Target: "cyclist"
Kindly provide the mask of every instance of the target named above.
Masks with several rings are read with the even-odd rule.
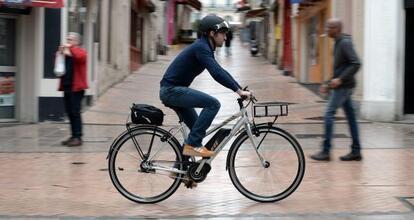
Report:
[[[239,96],[249,98],[251,94],[249,91],[243,91],[240,86],[229,73],[220,66],[215,59],[214,54],[216,47],[221,47],[226,38],[226,33],[229,29],[228,23],[223,19],[215,15],[208,15],[201,20],[199,30],[202,36],[181,52],[169,66],[160,83],[160,100],[167,106],[173,108],[183,121],[190,128],[190,132],[184,143],[183,151],[183,155],[192,156],[210,157],[214,155],[214,151],[211,151],[202,146],[202,141],[208,128],[218,112],[220,107],[220,102],[215,98],[207,94],[189,87],[193,80],[206,69],[217,82],[237,93]],[[193,108],[203,108],[199,116]]]

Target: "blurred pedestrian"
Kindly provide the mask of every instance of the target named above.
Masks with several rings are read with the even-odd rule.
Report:
[[[226,56],[230,56],[232,55],[231,48],[231,42],[233,38],[233,32],[231,28],[230,27],[227,33],[226,32],[225,46]]]
[[[86,50],[80,47],[81,42],[81,38],[80,34],[71,31],[67,36],[66,43],[60,46],[57,52],[65,56],[65,74],[60,77],[59,91],[64,91],[64,100],[65,110],[70,121],[71,131],[71,137],[61,143],[62,145],[71,146],[82,146],[82,130],[81,107],[81,102],[84,96],[85,92],[88,87],[87,80],[87,54]]]
[[[356,83],[354,76],[360,67],[361,63],[353,47],[352,41],[349,35],[342,33],[342,23],[339,19],[333,18],[327,21],[327,30],[329,37],[335,39],[334,53],[334,69],[333,78],[325,85],[321,86],[320,91],[322,93],[330,93],[329,96],[326,109],[324,122],[325,134],[323,145],[323,149],[318,153],[310,156],[312,159],[320,161],[329,161],[334,124],[335,113],[338,108],[342,107],[345,113],[349,126],[350,132],[352,137],[351,152],[346,155],[340,157],[340,160],[345,161],[350,161],[354,160],[358,161],[362,159],[361,152],[361,147],[359,137],[358,125],[356,120],[356,116],[351,97]]]

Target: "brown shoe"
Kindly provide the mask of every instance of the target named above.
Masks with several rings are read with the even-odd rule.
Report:
[[[61,142],[61,145],[67,145],[69,141],[70,142],[72,139],[72,137],[71,137],[66,140]]]
[[[82,140],[79,138],[72,138],[72,139],[68,141],[66,145],[70,147],[79,146],[83,145],[82,144]]]
[[[185,143],[183,151],[183,155],[190,156],[208,157],[211,157],[215,155],[215,152],[213,151],[211,151],[204,147],[196,147],[196,148],[186,144]]]

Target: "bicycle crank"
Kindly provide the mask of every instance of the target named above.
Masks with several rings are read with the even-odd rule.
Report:
[[[199,183],[205,180],[207,176],[211,169],[211,166],[207,163],[206,162],[198,174],[197,172],[196,174],[197,169],[200,164],[198,163],[192,163],[189,167],[187,173],[188,175],[194,182]]]

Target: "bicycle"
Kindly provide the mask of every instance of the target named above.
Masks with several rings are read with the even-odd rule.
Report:
[[[253,95],[245,106],[242,98],[237,99],[240,111],[207,131],[206,137],[216,131],[223,131],[221,128],[233,120],[238,119],[231,129],[224,130],[227,135],[220,143],[211,139],[208,144],[213,143],[210,149],[215,151],[215,156],[208,158],[203,158],[196,161],[192,156],[190,161],[183,161],[182,146],[175,136],[181,131],[183,138],[187,137],[188,129],[180,118],[180,127],[173,128],[168,131],[159,126],[146,124],[136,125],[130,122],[126,123],[127,130],[118,136],[111,146],[107,157],[110,177],[116,189],[126,198],[137,203],[156,203],[166,199],[176,191],[183,180],[190,180],[199,183],[205,180],[211,168],[211,163],[222,150],[232,137],[236,137],[228,152],[226,166],[232,183],[240,193],[250,199],[260,202],[274,202],[279,201],[287,197],[297,189],[303,178],[305,170],[305,158],[299,142],[288,132],[274,125],[279,116],[288,116],[288,103],[280,102],[257,103]],[[256,124],[254,117],[274,117],[273,121]],[[250,120],[247,108],[251,104],[252,120]],[[291,174],[290,178],[286,174]]]

